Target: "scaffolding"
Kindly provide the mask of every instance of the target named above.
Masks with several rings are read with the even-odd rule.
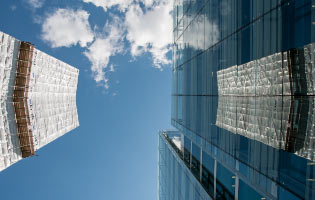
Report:
[[[13,103],[15,111],[15,118],[17,126],[18,133],[20,146],[23,158],[25,158],[34,155],[35,151],[34,149],[33,136],[32,132],[29,112],[28,107],[28,93],[31,70],[33,53],[34,46],[32,44],[25,42],[21,42],[20,46],[18,59],[17,64],[17,70],[14,89],[13,99]]]

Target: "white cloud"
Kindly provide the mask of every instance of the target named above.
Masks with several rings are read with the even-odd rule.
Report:
[[[13,5],[9,7],[12,9],[10,10],[15,11],[17,7],[15,6],[17,5]]]
[[[138,0],[141,2],[146,6],[144,7],[149,7],[153,5],[153,3],[157,1],[158,0]]]
[[[104,27],[104,34],[97,36],[95,40],[88,48],[84,53],[90,61],[92,65],[91,68],[93,75],[94,80],[98,83],[102,85],[107,89],[109,87],[108,82],[108,78],[105,76],[106,72],[110,72],[114,71],[114,66],[110,65],[109,69],[108,69],[110,57],[118,53],[123,53],[123,47],[122,40],[124,33],[124,28],[120,19],[114,16],[112,23],[107,23]]]
[[[35,14],[34,13],[33,17],[32,21],[33,19],[33,23],[38,24],[42,24],[44,19],[43,16]]]
[[[101,6],[105,11],[112,7],[116,7],[125,14],[125,25],[127,32],[126,39],[131,43],[131,55],[135,57],[147,52],[151,53],[153,58],[153,64],[160,69],[161,65],[170,64],[171,62],[166,55],[170,50],[170,45],[172,42],[172,16],[171,12],[173,8],[173,0],[82,0],[87,3],[92,3],[96,6]],[[140,2],[145,6],[146,7],[140,7]]]
[[[83,2],[87,3],[91,3],[98,7],[102,7],[106,13],[107,9],[108,9],[112,7],[117,6],[120,11],[125,11],[128,7],[128,6],[132,4],[133,0],[83,0]]]
[[[42,7],[45,1],[46,0],[26,0],[26,1],[31,7],[35,9],[40,8]]]
[[[205,50],[209,47],[218,42],[220,34],[218,27],[218,25],[214,22],[210,21],[207,16],[203,15],[200,15],[200,16],[194,19],[190,17],[187,18],[187,21],[192,21],[190,25],[190,28],[186,30],[185,38],[184,42],[187,44],[181,44],[187,47],[187,45],[195,49],[201,50]]]
[[[93,33],[91,30],[88,19],[90,15],[86,11],[82,10],[62,9],[58,9],[44,20],[42,27],[42,39],[48,42],[53,48],[65,46],[63,47],[69,47],[75,45],[79,43],[81,47],[86,47],[88,43],[93,41],[94,37]]]
[[[111,72],[115,72],[115,69],[113,64],[111,64],[110,67],[109,71]]]
[[[153,65],[158,68],[171,63],[171,61],[166,55],[171,51],[172,35],[172,16],[173,0],[83,0],[84,2],[93,4],[102,7],[105,12],[110,8],[118,9],[121,13],[117,15],[110,14],[111,18],[105,25],[103,30],[99,32],[96,27],[93,32],[90,27],[89,20],[89,13],[83,10],[63,9],[59,9],[42,20],[42,39],[50,44],[52,48],[61,47],[70,47],[78,44],[84,48],[84,55],[88,58],[91,63],[91,69],[92,75],[97,84],[109,89],[109,81],[108,74],[115,71],[115,63],[110,62],[111,57],[116,55],[125,53],[124,41],[130,42],[130,52],[134,59],[139,56],[145,53],[150,53],[153,58]]]
[[[146,12],[144,12],[138,4],[134,4],[130,7],[126,13],[125,22],[127,29],[127,34],[126,38],[131,44],[131,54],[134,56],[138,56],[145,52],[150,52],[153,57],[153,64],[159,68],[163,65],[168,64],[171,62],[166,55],[170,49],[170,45],[172,42],[172,17],[171,13],[173,6],[172,1],[161,1]],[[152,1],[147,1],[149,5]]]
[[[83,2],[87,3],[91,3],[98,7],[102,7],[106,13],[107,9],[109,9],[113,7],[117,7],[121,12],[125,12],[127,10],[130,5],[137,3],[139,4],[141,2],[147,9],[147,7],[151,7],[154,4],[158,4],[163,1],[167,2],[164,0],[83,0]]]

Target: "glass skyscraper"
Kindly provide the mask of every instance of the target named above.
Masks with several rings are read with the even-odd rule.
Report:
[[[160,131],[159,136],[159,200],[206,199],[315,199],[315,45],[315,0],[174,0],[174,30],[172,107],[172,125],[178,130],[174,131]]]

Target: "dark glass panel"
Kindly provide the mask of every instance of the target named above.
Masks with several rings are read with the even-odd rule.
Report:
[[[192,147],[192,159],[191,170],[194,175],[197,179],[198,180],[200,180],[200,147],[199,147],[195,144],[193,142]]]

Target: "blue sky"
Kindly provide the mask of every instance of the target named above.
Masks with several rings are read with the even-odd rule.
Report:
[[[37,156],[22,160],[0,173],[0,188],[1,198],[11,200],[24,198],[33,200],[66,199],[84,200],[88,199],[129,200],[146,200],[157,199],[157,130],[170,128],[171,70],[171,46],[172,28],[171,5],[170,1],[154,0],[105,0],[101,1],[87,0],[57,0],[53,1],[43,0],[3,0],[0,7],[0,30],[20,40],[32,42],[39,49],[69,64],[78,68],[80,72],[77,95],[77,103],[80,125],[81,126],[39,150]]]

